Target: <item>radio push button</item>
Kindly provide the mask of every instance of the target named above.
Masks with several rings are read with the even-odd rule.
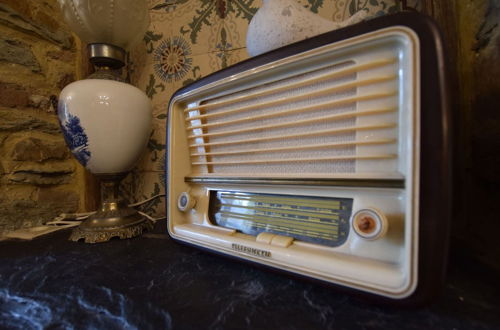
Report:
[[[352,226],[355,232],[361,237],[368,240],[373,240],[378,239],[382,237],[387,233],[388,227],[388,223],[387,219],[383,213],[378,210],[374,209],[363,209],[358,211],[352,216],[351,221]]]
[[[256,241],[260,243],[271,244],[272,239],[277,235],[272,233],[267,232],[263,232],[259,234],[258,234],[256,238]]]
[[[179,195],[177,202],[177,206],[180,211],[185,212],[190,210],[195,207],[196,203],[196,199],[186,192],[184,192]]]
[[[287,247],[291,245],[294,239],[293,237],[283,236],[279,235],[275,235],[272,239],[271,241],[271,245],[276,246],[283,247]]]

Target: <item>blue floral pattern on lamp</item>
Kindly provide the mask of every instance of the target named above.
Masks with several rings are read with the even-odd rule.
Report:
[[[61,124],[62,129],[65,140],[71,151],[75,157],[82,165],[86,166],[91,156],[91,153],[88,148],[88,138],[83,127],[81,127],[79,118],[68,113],[67,122]]]

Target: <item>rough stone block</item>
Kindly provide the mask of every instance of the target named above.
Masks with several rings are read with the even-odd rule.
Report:
[[[22,190],[26,193],[22,194],[14,192],[10,198],[8,198],[9,194],[4,190],[0,190],[0,209],[2,212],[0,218],[0,235],[4,232],[14,230],[20,228],[37,226],[52,220],[62,213],[73,213],[78,211],[79,205],[79,197],[77,193],[71,190],[58,188],[46,187],[28,188]]]
[[[9,0],[2,0],[3,5],[9,7],[14,11],[18,13],[23,17],[29,17],[30,15],[30,5],[29,1]]]
[[[31,163],[23,162],[9,171],[11,173],[8,179],[10,183],[42,185],[59,185],[71,182],[73,173],[75,169],[72,162],[36,163]]]
[[[39,189],[37,196],[37,202],[39,205],[43,205],[47,207],[51,207],[62,208],[66,212],[76,212],[79,206],[79,195],[73,191],[69,190],[64,190],[53,188],[43,188],[43,187]]]
[[[68,158],[68,150],[65,143],[62,141],[55,141],[43,140],[32,137],[28,137],[21,140],[15,144],[10,156],[12,160],[21,161],[27,161],[42,162],[48,160],[62,160]]]
[[[11,172],[27,172],[45,174],[51,174],[55,175],[62,174],[69,174],[74,172],[75,168],[73,161],[66,161],[62,162],[47,162],[43,163],[25,162],[17,162],[15,168],[14,166]]]
[[[25,107],[29,105],[30,92],[22,86],[15,84],[10,83],[0,82],[0,105],[7,107]]]
[[[0,130],[0,148],[9,135],[8,133],[2,132]],[[0,118],[1,120],[1,116]]]
[[[59,175],[53,174],[37,173],[27,172],[23,172],[19,171],[21,172],[12,173],[9,178],[9,181],[12,183],[26,184],[41,185],[57,185],[66,184],[71,181],[71,177],[66,174]]]
[[[34,130],[44,133],[56,135],[61,135],[61,131],[59,125],[36,117],[26,113],[25,112],[13,111],[10,109],[0,109],[0,132],[10,132]]]
[[[34,95],[30,95],[29,100],[29,106],[35,108],[36,108],[47,111],[48,112],[54,112],[50,98],[42,95],[32,94]]]
[[[73,73],[66,73],[68,74],[64,74],[60,79],[57,84],[58,89],[62,89],[67,85],[74,81],[75,81],[75,77]]]
[[[52,59],[61,61],[66,63],[70,63],[74,61],[75,59],[75,53],[71,51],[67,50],[62,50],[60,51],[48,51],[46,55],[48,57]]]
[[[28,68],[34,72],[40,72],[41,70],[40,65],[31,50],[29,45],[17,40],[6,39],[0,37],[0,61],[4,61],[24,66]]]
[[[41,8],[32,13],[33,22],[34,21],[39,25],[46,28],[50,31],[52,32],[56,32],[61,29],[61,25],[57,20],[53,18],[54,14],[53,12],[49,14]]]
[[[3,0],[0,4],[0,22],[12,27],[18,30],[36,35],[46,40],[69,49],[74,43],[73,38],[67,27],[63,25],[43,12],[43,8],[38,8],[36,2],[31,2],[27,5],[22,4],[24,1]]]

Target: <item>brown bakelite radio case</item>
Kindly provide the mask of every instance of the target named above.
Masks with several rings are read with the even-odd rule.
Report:
[[[250,59],[206,77],[176,92],[169,103],[167,142],[167,203],[168,233],[177,241],[218,253],[263,265],[337,286],[359,294],[402,305],[420,303],[432,297],[443,283],[447,252],[450,212],[450,124],[445,79],[445,67],[441,37],[435,24],[427,17],[414,13],[400,13],[375,19],[299,42]]]

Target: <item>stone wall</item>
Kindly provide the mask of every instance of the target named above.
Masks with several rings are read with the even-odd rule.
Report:
[[[71,157],[60,132],[56,111],[57,96],[62,88],[79,77],[80,47],[63,21],[56,0],[1,0],[0,5],[0,233],[17,228],[36,225],[50,220],[60,213],[77,211],[84,202],[82,182],[84,178],[83,169]]]

